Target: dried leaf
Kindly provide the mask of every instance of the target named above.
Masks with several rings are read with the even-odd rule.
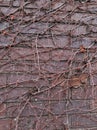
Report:
[[[80,52],[82,53],[86,52],[86,50],[84,46],[82,44],[80,47]]]
[[[15,16],[13,15],[11,15],[10,18],[12,20],[14,20]]]
[[[75,87],[75,88],[80,86],[81,85],[80,78],[78,77],[75,77],[71,78],[69,83],[71,87]]]
[[[80,78],[81,83],[86,83],[88,79],[88,74],[82,74],[81,73]]]
[[[86,73],[82,74],[79,76],[75,76],[70,79],[69,83],[71,87],[75,87],[76,88],[81,86],[81,84],[85,84],[87,82],[88,78],[88,74],[84,74]]]

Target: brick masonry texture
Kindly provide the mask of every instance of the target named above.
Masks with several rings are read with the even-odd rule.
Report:
[[[92,0],[89,1],[85,0],[70,0],[66,1],[62,0],[0,0],[0,130],[91,130],[96,130],[97,128],[97,70],[97,12],[97,0]]]

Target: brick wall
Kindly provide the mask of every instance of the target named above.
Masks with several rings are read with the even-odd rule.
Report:
[[[97,60],[97,52],[96,54],[97,46],[97,19],[96,15],[97,11],[97,1],[95,0],[88,1],[58,0],[27,0],[16,0],[12,1],[8,0],[1,0],[0,3],[0,130],[91,130],[97,130],[97,115],[96,117],[97,109],[96,111],[97,103],[96,99],[97,97]]]

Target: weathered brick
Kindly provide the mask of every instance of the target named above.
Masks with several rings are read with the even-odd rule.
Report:
[[[2,117],[6,116],[6,104],[2,104],[4,103],[0,104],[0,117]]]
[[[12,127],[10,127],[12,123],[13,122],[9,119],[3,119],[5,120],[0,120],[0,129],[3,130],[10,130],[8,129]]]
[[[52,52],[52,59],[56,61],[68,60],[73,54],[74,53],[68,50],[62,50],[58,49],[53,51]]]

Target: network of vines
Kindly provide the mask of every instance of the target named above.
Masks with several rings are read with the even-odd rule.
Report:
[[[97,1],[95,0],[28,0],[0,0],[0,129],[5,130],[80,130],[81,128],[84,130],[97,130],[97,118],[96,114],[97,110],[97,66]]]

